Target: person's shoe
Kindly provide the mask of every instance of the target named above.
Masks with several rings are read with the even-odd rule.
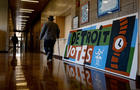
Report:
[[[47,57],[49,54],[49,52],[46,52]]]
[[[46,60],[49,62],[50,62],[53,60],[51,59]]]

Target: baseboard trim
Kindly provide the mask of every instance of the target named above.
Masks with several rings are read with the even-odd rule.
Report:
[[[8,51],[0,51],[0,53],[8,53]]]
[[[62,60],[62,56],[56,55],[52,56],[57,59]]]
[[[137,75],[136,78],[137,81],[140,81],[140,75]]]

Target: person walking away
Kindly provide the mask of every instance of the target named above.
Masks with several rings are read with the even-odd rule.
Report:
[[[16,44],[18,44],[18,39],[15,33],[14,34],[14,35],[11,40],[12,40],[13,44],[13,55],[17,54],[16,53]]]
[[[47,60],[51,61],[53,57],[53,53],[54,45],[56,41],[56,38],[60,38],[59,37],[60,30],[57,24],[52,21],[54,20],[53,16],[49,16],[48,21],[49,22],[44,23],[44,24],[41,31],[40,36],[40,40],[43,39],[44,39],[44,47],[46,55],[48,55]]]

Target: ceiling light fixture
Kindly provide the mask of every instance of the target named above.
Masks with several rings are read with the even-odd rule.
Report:
[[[18,12],[25,13],[33,13],[30,11],[20,11]]]
[[[39,1],[33,0],[20,0],[26,2],[38,3],[39,3]]]
[[[27,86],[27,82],[19,82],[15,84],[17,85],[15,86]]]
[[[18,19],[18,21],[23,22],[25,22],[29,20],[22,19]]]
[[[17,21],[16,23],[19,24],[26,24],[26,22]]]
[[[17,17],[24,18],[29,18],[29,16],[19,16]]]
[[[30,11],[31,12],[35,10],[31,9],[28,9],[20,8],[20,11]]]
[[[16,24],[19,26],[25,26],[25,24]]]
[[[19,81],[25,80],[25,78],[16,78],[16,81],[20,80]]]
[[[35,10],[31,9],[28,9],[20,8],[19,12],[30,13],[31,13]]]
[[[20,27],[25,27],[25,25],[18,24],[15,26]]]
[[[16,18],[16,22],[19,23],[23,23],[21,22],[26,23],[28,20],[25,18]]]
[[[23,24],[17,24],[18,27],[25,27],[27,25]]]

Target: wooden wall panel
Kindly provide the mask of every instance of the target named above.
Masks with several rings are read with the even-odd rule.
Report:
[[[1,0],[0,3],[0,51],[8,51],[8,0]]]
[[[65,17],[63,16],[56,16],[56,22],[58,25],[60,29],[60,38],[64,38],[65,34],[65,29],[64,31],[65,27]]]
[[[41,22],[39,20],[34,26],[32,30],[33,37],[33,41],[32,46],[34,51],[40,51],[40,42],[39,38],[41,29]]]
[[[6,49],[6,34],[8,34],[4,31],[0,30],[0,51],[5,51]]]

